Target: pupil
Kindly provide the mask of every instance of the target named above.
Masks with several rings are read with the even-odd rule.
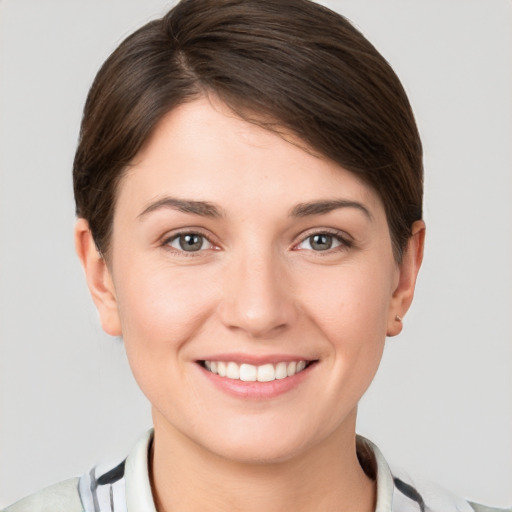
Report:
[[[313,249],[318,250],[327,250],[331,248],[332,244],[332,236],[324,234],[317,234],[312,237],[311,245]]]
[[[194,234],[189,234],[180,236],[180,245],[183,250],[188,251],[196,251],[201,249],[202,243],[202,237],[198,235]]]

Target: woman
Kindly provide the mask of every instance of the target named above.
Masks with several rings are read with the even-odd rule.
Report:
[[[396,76],[375,49],[341,17],[306,1],[221,2],[183,1],[164,18],[146,25],[122,44],[101,69],[88,97],[73,171],[77,206],[76,247],[105,332],[123,338],[135,378],[152,404],[155,431],[142,439],[124,462],[106,472],[94,469],[79,480],[69,480],[14,506],[8,510],[165,510],[469,510],[486,510],[431,487],[423,488],[392,474],[376,446],[354,434],[357,404],[377,370],[386,336],[398,335],[412,299],[423,251],[421,146],[410,107]]]

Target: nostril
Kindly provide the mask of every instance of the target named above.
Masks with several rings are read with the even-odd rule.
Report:
[[[224,289],[225,294],[220,302],[217,310],[223,324],[231,330],[239,329],[246,332],[250,337],[259,338],[273,338],[284,331],[293,324],[297,316],[295,298],[285,283],[285,278],[276,275],[276,261],[269,261],[264,265],[260,263],[254,263],[254,254],[248,256],[239,269],[235,263],[229,277],[229,281]]]

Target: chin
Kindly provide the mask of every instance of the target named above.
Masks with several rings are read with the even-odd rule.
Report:
[[[221,431],[214,432],[210,431],[209,435],[203,436],[198,436],[197,440],[210,452],[224,459],[243,464],[275,464],[294,459],[308,452],[309,449],[322,443],[332,434],[328,429],[303,422],[284,421],[280,422],[274,417],[274,421],[266,421],[254,419],[256,423],[245,421],[240,422],[240,424],[232,423],[228,427],[224,426]]]
[[[220,446],[212,446],[211,449],[218,457],[242,464],[261,465],[275,464],[282,463],[295,458],[304,452],[307,448],[305,443],[299,440],[289,439],[275,439],[266,437],[266,439],[247,439],[233,440]]]

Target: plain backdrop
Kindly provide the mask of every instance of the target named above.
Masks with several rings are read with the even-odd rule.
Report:
[[[360,407],[359,431],[377,443],[391,464],[439,482],[464,497],[496,506],[512,506],[512,77],[511,1],[501,0],[349,0],[325,2],[351,19],[392,64],[409,93],[424,142],[426,178],[425,218],[428,226],[426,255],[412,309],[404,320],[404,334],[388,340],[381,369]],[[71,167],[85,95],[98,67],[121,40],[141,24],[165,12],[170,4],[162,0],[0,0],[0,507],[50,483],[85,472],[93,463],[122,457],[151,422],[149,406],[131,377],[121,341],[103,335],[72,246],[73,210]]]

